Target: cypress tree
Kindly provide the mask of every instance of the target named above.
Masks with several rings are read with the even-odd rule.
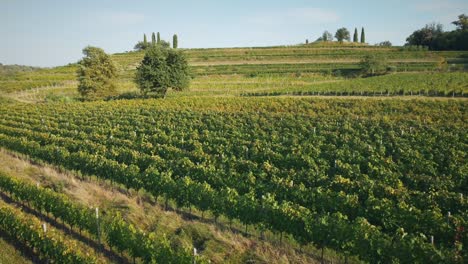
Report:
[[[146,46],[147,42],[147,38],[145,33],[144,36],[143,42]]]
[[[306,44],[309,44],[309,40],[307,38],[306,40]]]
[[[361,37],[361,43],[366,43],[365,34],[364,28],[362,26]]]
[[[152,45],[156,45],[156,37],[154,31],[152,34]]]
[[[178,48],[178,38],[177,34],[174,34],[173,37],[173,48],[176,49]]]
[[[160,34],[161,33],[157,32],[157,44],[160,44],[161,42]]]
[[[357,43],[358,41],[358,32],[356,27],[355,30],[353,38],[353,42]]]

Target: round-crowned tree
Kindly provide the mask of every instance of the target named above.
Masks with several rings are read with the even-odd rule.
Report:
[[[350,32],[345,28],[341,28],[339,29],[338,29],[335,35],[335,38],[341,43],[345,40],[350,41]]]
[[[135,80],[142,93],[146,95],[160,97],[165,97],[166,94],[169,88],[177,91],[181,91],[187,89],[189,85],[190,79],[189,69],[187,60],[182,52],[177,50],[162,47],[161,45],[157,45],[146,50],[145,56],[140,64],[137,68]]]
[[[79,85],[78,86],[78,91],[85,100],[101,99],[114,94],[116,89],[115,80],[117,73],[117,69],[110,56],[104,52],[101,48],[89,46],[83,49],[83,54],[85,55],[79,63],[79,67],[77,71]]]

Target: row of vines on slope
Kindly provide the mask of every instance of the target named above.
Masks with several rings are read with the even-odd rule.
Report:
[[[459,227],[466,226],[466,168],[463,151],[466,146],[460,114],[450,118],[451,122],[431,119],[427,122],[411,120],[404,115],[407,109],[389,101],[382,104],[391,111],[375,121],[369,113],[345,116],[320,114],[322,104],[312,101],[307,110],[318,109],[317,119],[305,114],[273,113],[244,114],[239,112],[178,110],[158,109],[157,105],[130,107],[131,103],[83,105],[77,105],[72,109],[48,108],[24,109],[10,113],[0,122],[0,141],[3,146],[61,166],[106,178],[136,189],[144,188],[156,196],[164,196],[175,200],[180,206],[195,206],[201,210],[209,210],[216,214],[238,219],[247,224],[260,224],[266,228],[293,235],[298,241],[335,249],[371,261],[411,260],[457,261],[461,254],[457,246],[467,242],[453,239],[459,234]],[[414,112],[419,117],[432,113],[431,107],[439,107],[443,116],[454,110],[463,111],[463,103],[418,103]],[[341,101],[353,112],[362,112],[353,101]],[[377,111],[381,105],[368,103],[366,112]],[[436,248],[429,243],[429,235],[436,236]],[[249,111],[258,106],[246,105]],[[451,215],[448,221],[445,216],[449,210]]]
[[[127,251],[131,257],[141,259],[146,263],[192,263],[192,257],[189,251],[174,251],[170,246],[169,242],[163,234],[149,233],[148,235],[131,224],[126,223],[120,215],[103,215],[100,220],[102,228],[103,229],[99,231],[96,216],[93,210],[71,202],[66,196],[56,193],[49,189],[45,189],[22,181],[16,180],[7,175],[0,173],[0,190],[8,194],[17,201],[26,203],[34,209],[52,214],[56,218],[58,218],[72,227],[76,226],[80,230],[87,230],[93,237],[97,238],[100,231],[110,248],[114,248],[121,252]],[[204,259],[199,259],[198,262],[203,263]]]
[[[5,206],[1,206],[0,209],[0,230],[5,233],[10,237],[17,240],[22,244],[29,247],[35,251],[40,259],[45,260],[51,260],[57,263],[95,263],[96,260],[92,257],[86,255],[86,253],[78,251],[73,243],[68,241],[64,241],[61,237],[50,233],[52,232],[44,233],[42,230],[40,220],[28,218]]]

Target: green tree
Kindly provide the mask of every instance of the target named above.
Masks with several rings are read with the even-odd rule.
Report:
[[[326,41],[332,41],[333,39],[333,37],[331,33],[327,31],[325,31],[322,35],[322,41],[328,42]]]
[[[142,41],[141,41],[137,43],[134,47],[135,50],[140,51],[147,49],[150,46],[149,43],[145,43]]]
[[[353,38],[353,42],[356,43],[358,42],[358,32],[356,27],[355,29]]]
[[[177,34],[174,34],[173,37],[173,48],[176,49],[178,48],[178,38]]]
[[[163,48],[170,48],[170,46],[171,46],[169,42],[164,40],[160,40],[160,41],[157,45]]]
[[[415,31],[406,39],[407,43],[407,45],[416,46],[427,46],[432,49],[434,48],[436,44],[435,43],[437,38],[439,38],[444,33],[442,24],[437,24],[433,23],[427,25],[423,28]]]
[[[309,40],[307,38],[305,42],[306,45],[309,44]]]
[[[89,46],[83,49],[83,54],[85,55],[79,63],[79,67],[77,72],[79,85],[78,86],[78,90],[80,94],[84,99],[89,100],[102,98],[114,94],[116,86],[115,84],[115,80],[117,73],[117,68],[109,55],[107,54],[100,48]]]
[[[386,58],[373,55],[367,55],[361,60],[360,65],[363,73],[371,76],[385,72],[387,68],[387,63]]]
[[[345,40],[350,41],[350,32],[345,28],[341,28],[339,29],[338,29],[335,35],[335,38],[341,43]]]
[[[144,36],[143,42],[144,44],[148,44],[147,39],[147,37],[145,33]]]
[[[156,37],[154,31],[152,34],[152,43],[151,43],[153,46],[156,45]]]
[[[441,24],[432,23],[427,25],[423,28],[415,31],[406,39],[407,43],[405,44],[408,46],[423,46],[427,47],[431,50],[468,50],[468,17],[463,14],[458,16],[458,20],[453,22],[457,29],[452,31],[444,32]]]
[[[392,43],[389,41],[385,41],[381,42],[375,45],[379,46],[388,47],[392,47]]]
[[[468,30],[468,16],[464,14],[462,14],[458,16],[458,20],[451,23],[457,26],[458,31],[459,30]]]
[[[366,39],[364,27],[362,27],[361,33],[361,37],[360,42],[364,44],[365,42],[366,44]]]
[[[179,51],[162,47],[161,45],[156,45],[158,46],[148,48],[142,61],[137,68],[135,80],[141,91],[146,95],[165,96],[169,88],[180,91],[188,88],[190,80],[188,62],[184,55]]]
[[[161,33],[157,32],[157,44],[160,44],[161,43],[161,39],[160,34]]]

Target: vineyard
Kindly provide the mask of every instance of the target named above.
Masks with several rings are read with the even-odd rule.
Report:
[[[189,89],[181,92],[170,90],[165,99],[130,99],[138,90],[134,78],[137,66],[143,57],[144,52],[127,52],[110,55],[117,66],[116,95],[102,101],[82,102],[77,90],[77,64],[48,68],[8,66],[0,74],[0,229],[0,262],[13,263],[218,263],[465,263],[468,258],[468,179],[467,96],[468,92],[467,51],[430,51],[422,48],[382,47],[356,43],[329,43],[255,48],[185,49],[192,77]],[[386,73],[370,77],[362,74],[361,60],[368,54],[387,60]]]
[[[136,190],[145,190],[164,204],[175,203],[178,207],[209,212],[216,222],[220,217],[262,230],[290,237],[302,245],[313,245],[320,249],[331,249],[346,257],[355,257],[364,262],[441,263],[461,263],[466,259],[468,204],[466,197],[468,192],[466,102],[454,100],[376,100],[273,98],[189,98],[159,100],[33,105],[17,104],[0,106],[0,144],[5,148],[83,175],[93,176]],[[77,226],[95,236],[93,212],[75,205],[58,195],[10,180],[3,175],[0,189],[19,201],[29,203],[38,210],[54,214],[72,226]],[[155,254],[172,250],[159,241],[144,243],[143,234],[113,216],[108,227],[115,221],[122,224],[119,230],[126,233],[126,243],[120,245],[117,238],[106,242],[142,260],[152,258],[142,245],[161,245],[159,250],[149,250]],[[163,256],[190,259],[183,251]],[[22,221],[8,218],[8,210],[4,210],[7,224]],[[111,231],[103,230],[107,237],[111,237]],[[68,207],[69,217],[62,209]]]
[[[370,52],[376,56],[381,56],[389,60],[389,66],[400,76],[408,72],[415,73],[422,73],[422,79],[429,72],[439,69],[441,59],[445,59],[449,63],[449,68],[456,71],[466,69],[467,61],[467,52],[458,52],[410,51],[397,48],[388,48],[364,46],[313,46],[304,46],[253,48],[209,49],[190,49],[183,51],[188,58],[195,84],[200,82],[207,86],[212,86],[221,75],[225,81],[230,82],[232,78],[242,78],[249,79],[265,89],[274,88],[266,79],[286,78],[288,81],[301,82],[304,77],[312,75],[330,79],[338,79],[355,74],[360,70],[359,61]],[[0,91],[3,95],[20,99],[32,94],[42,101],[49,94],[76,97],[76,73],[78,66],[74,64],[48,69],[35,69],[4,74],[0,74]],[[119,69],[119,91],[133,91],[137,88],[132,82],[136,67],[143,57],[143,52],[128,52],[111,55]],[[411,87],[402,87],[403,91],[416,90]],[[247,85],[242,92],[253,92]],[[342,93],[350,89],[339,86]],[[296,91],[300,91],[302,87],[289,87]],[[199,86],[195,85],[191,87],[196,90]],[[323,90],[308,89],[316,92]],[[466,74],[460,81],[466,80]],[[190,95],[198,95],[197,92]]]
[[[243,93],[244,96],[287,95],[328,95],[343,96],[347,95],[360,96],[417,96],[450,97],[465,97],[468,93],[468,74],[458,72],[456,73],[418,73],[396,74],[368,78],[345,80],[315,82],[299,85],[296,83],[286,84],[279,87],[271,87],[268,89],[258,89]]]
[[[25,203],[30,207],[40,212],[45,212],[52,215],[55,220],[60,219],[71,227],[78,227],[80,235],[84,229],[97,240],[103,237],[110,248],[115,248],[120,252],[127,251],[132,258],[140,258],[146,263],[156,262],[169,263],[188,263],[193,259],[189,252],[173,252],[164,234],[151,233],[147,234],[124,221],[120,215],[109,215],[99,218],[99,212],[73,203],[64,196],[47,189],[43,189],[27,183],[14,180],[9,176],[0,174],[0,190],[8,195],[18,202]],[[15,218],[13,211],[2,207],[0,215],[3,230],[8,230],[18,232],[10,234],[25,243],[39,244],[38,250],[41,258],[54,260],[61,263],[86,263],[95,262],[95,260],[74,255],[65,255],[63,251],[73,251],[72,246],[61,248],[59,244],[51,245],[49,241],[41,239],[41,234],[37,234],[37,231],[30,230],[30,223],[20,218]],[[30,237],[21,237],[23,232],[31,232]],[[11,228],[15,225],[22,226],[19,228]],[[21,222],[26,222],[24,228]],[[204,262],[198,259],[199,264]]]

